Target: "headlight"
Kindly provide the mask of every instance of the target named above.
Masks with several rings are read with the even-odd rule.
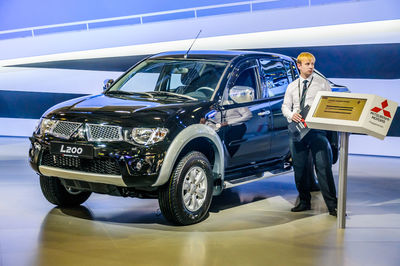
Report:
[[[57,120],[43,119],[42,119],[39,125],[39,127],[40,131],[37,133],[42,134],[49,133],[49,132],[52,128],[57,122]]]
[[[42,118],[38,120],[34,130],[34,134],[40,134],[40,130],[41,124],[43,119]]]
[[[168,133],[168,129],[164,128],[134,128],[131,135],[132,139],[137,143],[145,145],[152,144],[162,141]]]

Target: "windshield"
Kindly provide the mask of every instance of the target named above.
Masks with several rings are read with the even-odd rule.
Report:
[[[141,95],[147,97],[151,96],[156,97],[179,97],[184,99],[199,100],[206,100],[211,98],[226,67],[228,62],[196,60],[169,60],[160,59],[156,60],[148,60],[144,61],[135,67],[113,85],[107,93],[122,94]]]

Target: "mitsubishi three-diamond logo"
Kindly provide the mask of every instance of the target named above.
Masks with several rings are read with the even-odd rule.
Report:
[[[367,123],[364,128],[368,133],[366,134],[371,135],[383,140],[387,134],[390,128],[395,112],[396,114],[397,103],[393,101],[374,95],[372,95],[371,100],[372,104],[370,105],[371,107],[367,109],[369,113],[365,120]]]
[[[387,100],[386,100],[381,103],[381,108],[377,107],[372,108],[371,111],[375,112],[376,113],[380,113],[378,112],[383,111],[384,116],[390,118],[391,118],[391,113],[388,111],[384,109],[388,106],[388,104]]]

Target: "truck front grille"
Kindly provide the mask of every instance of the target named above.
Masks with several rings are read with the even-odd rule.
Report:
[[[89,130],[88,131],[88,140],[91,141],[119,141],[123,140],[121,127],[117,126],[104,125],[92,124],[87,124]]]
[[[41,165],[55,167],[65,169],[80,171],[84,172],[101,174],[116,175],[121,175],[120,167],[115,159],[109,158],[99,158],[87,159],[74,157],[70,157],[58,155],[51,155],[48,151],[44,151],[42,158]]]
[[[60,138],[69,139],[74,132],[82,125],[82,123],[72,122],[62,121],[58,121],[53,127],[51,133],[53,135]]]
[[[80,130],[79,134],[85,134],[87,131],[87,140],[92,141],[123,141],[122,128],[119,126],[106,125],[96,124],[85,124],[77,122],[57,121],[51,130],[51,134],[57,137],[65,139],[70,139],[73,135],[78,129]]]

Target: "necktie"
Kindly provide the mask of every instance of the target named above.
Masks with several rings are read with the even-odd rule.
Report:
[[[307,86],[308,80],[304,80],[303,83],[304,84],[303,87],[302,94],[300,102],[300,110],[303,110],[305,102]]]

